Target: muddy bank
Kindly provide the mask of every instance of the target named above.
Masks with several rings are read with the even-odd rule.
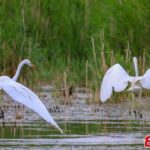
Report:
[[[88,101],[93,96],[90,94],[86,94],[81,92],[77,93],[76,92],[76,96],[73,96],[71,100],[71,105],[64,105],[60,104],[60,100],[57,99],[53,97],[53,93],[52,89],[48,88],[43,88],[41,92],[39,93],[38,94],[40,98],[47,108],[53,117],[58,121],[68,121],[75,120],[73,121],[82,120],[86,120],[84,121],[93,120],[99,120],[103,119],[107,120],[120,120],[130,120],[134,119],[138,120],[150,120],[150,98],[144,98],[142,99],[136,98],[135,102],[139,105],[138,108],[142,114],[142,119],[137,113],[137,117],[133,112],[130,115],[130,111],[132,107],[132,101],[130,100],[125,100],[122,102],[115,104],[114,102],[113,104],[108,102],[104,103],[102,105],[96,104],[98,105],[88,104],[87,100]],[[1,94],[0,97],[1,97],[0,104],[1,107],[4,112],[5,119],[3,120],[6,122],[15,122],[13,121],[24,122],[35,121],[42,120],[38,115],[31,110],[16,102],[12,100],[11,99],[11,98],[4,94]]]

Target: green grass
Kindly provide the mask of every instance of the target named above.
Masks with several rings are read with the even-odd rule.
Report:
[[[86,61],[88,61],[88,87],[95,89],[95,87],[99,87],[99,83],[104,73],[104,68],[101,69],[102,65],[101,53],[102,51],[102,44],[104,44],[104,48],[106,64],[107,66],[111,66],[111,53],[113,49],[114,54],[113,58],[115,63],[116,62],[120,63],[133,75],[131,58],[135,55],[142,58],[144,49],[146,49],[146,64],[145,68],[150,67],[149,59],[150,55],[149,51],[150,47],[150,0],[100,0],[48,0],[10,0],[12,1],[4,0],[0,0],[0,62],[1,60],[0,70],[1,74],[7,74],[11,76],[13,75],[20,60],[24,58],[28,58],[39,67],[40,72],[30,71],[24,71],[23,77],[28,79],[32,78],[33,82],[38,84],[38,81],[48,83],[54,81],[58,84],[63,83],[63,72],[67,72],[67,80],[70,85],[74,85],[85,86],[86,66]],[[131,52],[131,56],[125,63],[126,57],[125,51],[128,47],[129,42],[129,49]],[[104,37],[101,43],[100,31],[104,31]],[[93,48],[91,40],[93,38],[95,49],[93,54]],[[142,59],[141,58],[140,65],[142,65]]]

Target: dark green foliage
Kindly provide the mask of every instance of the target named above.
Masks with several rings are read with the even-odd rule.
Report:
[[[149,58],[150,36],[150,0],[10,0],[0,0],[0,59],[1,63],[0,68],[1,73],[6,68],[5,72],[9,74],[13,74],[19,61],[24,58],[28,58],[37,64],[41,70],[42,80],[54,80],[57,74],[62,74],[64,70],[67,71],[68,75],[72,83],[76,81],[79,83],[85,81],[85,63],[88,59],[89,65],[89,79],[96,78],[95,80],[99,79],[100,75],[93,73],[95,69],[101,74],[100,70],[101,66],[100,54],[101,50],[100,37],[100,30],[104,30],[104,37],[106,61],[107,65],[110,66],[110,53],[113,48],[116,62],[124,63],[125,57],[125,50],[128,46],[129,42],[131,53],[133,55],[142,56],[144,48],[146,50],[146,54]],[[91,41],[91,37],[94,37],[97,66],[95,66],[94,61]],[[131,63],[129,62],[126,66],[131,66]]]

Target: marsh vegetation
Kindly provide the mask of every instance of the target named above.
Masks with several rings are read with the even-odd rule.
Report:
[[[150,122],[149,121],[149,101],[148,97],[150,92],[144,89],[142,97],[144,101],[141,105],[144,112],[143,118],[132,118],[128,113],[128,106],[130,106],[130,95],[126,92],[118,94],[114,94],[108,103],[104,107],[100,106],[99,95],[99,90],[103,75],[109,67],[116,63],[120,63],[130,75],[134,75],[132,57],[137,56],[139,64],[139,74],[143,74],[150,66],[150,0],[93,0],[52,0],[0,0],[0,69],[1,75],[6,75],[13,76],[20,61],[25,58],[30,59],[38,68],[39,72],[33,70],[27,67],[23,69],[19,78],[20,82],[28,86],[39,94],[43,95],[42,100],[46,103],[51,103],[47,107],[56,120],[65,131],[65,135],[60,135],[54,130],[40,120],[37,115],[32,113],[21,106],[21,111],[16,111],[17,107],[12,104],[8,97],[2,97],[0,103],[5,115],[8,114],[6,118],[0,122],[0,148],[7,149],[12,148],[17,149],[21,148],[26,149],[30,148],[35,149],[49,148],[54,149],[81,149],[86,147],[88,149],[94,148],[92,144],[94,144],[96,149],[104,149],[108,148],[121,149],[143,149],[143,137],[149,133]],[[60,105],[60,113],[53,111],[54,105]],[[42,92],[48,91],[47,95],[52,96],[47,98]],[[73,95],[78,88],[81,88],[75,96]],[[43,90],[42,85],[49,87]],[[103,108],[104,108],[104,116],[102,116]],[[18,112],[23,113],[23,115],[17,114]],[[60,146],[56,145],[60,143]]]

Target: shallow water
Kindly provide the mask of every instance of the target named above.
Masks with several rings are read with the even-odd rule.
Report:
[[[84,98],[78,98],[72,106],[68,106],[60,105],[56,107],[54,102],[52,98],[49,93],[45,93],[40,95],[42,101],[48,105],[46,105],[51,114],[63,130],[65,134],[60,134],[57,130],[50,126],[35,113],[23,106],[19,106],[6,96],[4,96],[5,102],[0,105],[4,111],[5,117],[4,122],[0,119],[0,149],[8,150],[11,149],[17,150],[36,149],[41,150],[41,149],[64,150],[82,150],[112,149],[116,150],[127,149],[143,149],[144,137],[150,133],[150,123],[149,98],[142,101],[143,114],[143,118],[136,117],[129,115],[129,109],[130,101],[122,102],[118,104],[107,104],[102,106],[96,105],[90,105],[86,104]],[[20,117],[15,117],[18,115]]]
[[[1,135],[0,136],[0,149],[20,149],[18,148],[25,149],[31,148],[34,149],[50,149],[48,148],[55,149],[86,149],[100,149],[104,149],[108,148],[115,149],[139,149],[143,148],[143,139],[150,131],[150,121],[146,121],[132,120],[129,121],[125,120],[99,120],[95,121],[86,121],[88,122],[83,121],[77,122],[78,121],[65,122],[61,122],[59,124],[64,131],[64,134],[60,134],[58,131],[53,128],[46,125],[43,121],[37,122],[23,123],[19,123],[15,124],[15,126],[8,122],[3,126],[1,123],[0,131]]]

